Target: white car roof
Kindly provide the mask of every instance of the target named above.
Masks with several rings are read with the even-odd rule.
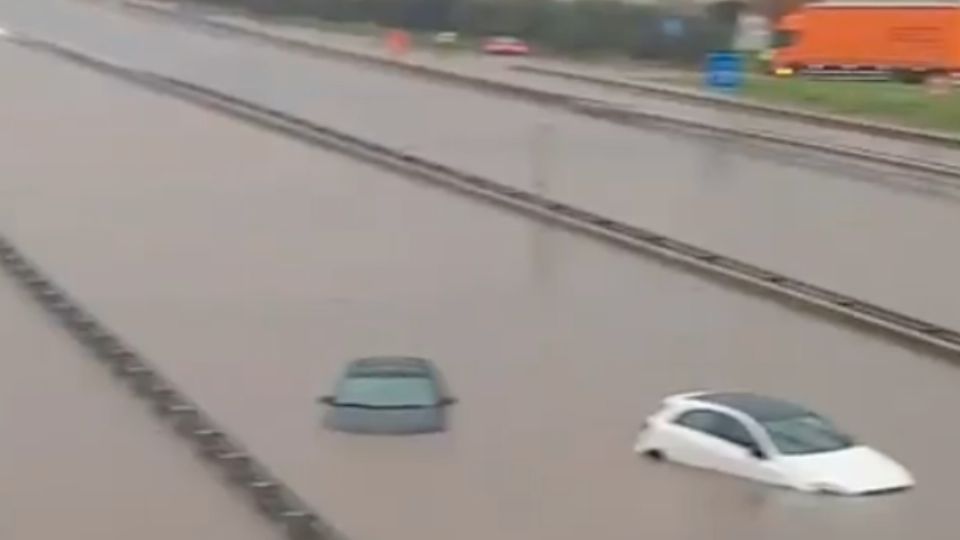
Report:
[[[748,416],[760,422],[816,414],[811,411],[798,405],[779,399],[746,392],[706,391],[696,391],[677,394],[670,396],[664,400],[664,404],[676,404],[682,402],[694,402],[707,405],[711,407],[719,407],[735,411]]]

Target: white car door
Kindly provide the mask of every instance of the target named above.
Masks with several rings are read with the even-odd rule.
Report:
[[[690,465],[766,482],[775,482],[777,475],[773,463],[769,460],[756,457],[752,448],[758,445],[747,429],[740,421],[729,415],[716,411],[703,409],[689,411],[680,415],[670,426],[675,443],[668,451],[669,457],[676,461]]]
[[[740,420],[731,416],[724,415],[724,419],[720,426],[718,436],[728,441],[730,445],[736,448],[731,454],[731,458],[729,463],[730,473],[762,482],[774,484],[783,484],[785,480],[779,468],[779,463],[773,455],[756,438]]]
[[[711,410],[691,410],[682,414],[669,424],[669,428],[673,442],[666,450],[671,460],[694,466],[727,472],[731,472],[731,464],[739,450],[735,445],[719,438],[714,434],[715,428],[719,420],[719,413]]]

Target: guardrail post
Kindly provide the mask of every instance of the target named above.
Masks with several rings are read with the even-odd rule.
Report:
[[[183,402],[181,397],[177,396],[171,399],[172,402],[175,399],[181,403],[172,403],[160,409],[173,417],[174,429],[180,434],[184,436],[193,438],[197,432],[202,430],[205,423],[199,410],[191,404]]]
[[[48,309],[52,303],[59,301],[63,299],[62,293],[55,288],[52,284],[45,280],[43,280],[41,285],[38,284],[36,294]]]
[[[29,265],[22,257],[17,254],[14,254],[7,258],[7,267],[17,278],[22,279],[24,278],[26,272],[30,271],[31,269]]]
[[[18,255],[13,247],[9,245],[6,241],[0,239],[0,264],[6,264],[13,260],[19,258]]]
[[[218,455],[232,451],[232,447],[227,440],[224,433],[212,428],[207,427],[194,431],[192,435],[197,442],[201,453],[208,458],[214,458]]]
[[[123,374],[127,376],[132,380],[134,391],[141,396],[152,399],[154,395],[154,389],[162,382],[159,378],[155,371],[143,365],[128,365],[123,368]]]
[[[256,507],[271,519],[275,521],[279,520],[286,509],[286,504],[280,492],[280,487],[274,482],[270,480],[258,480],[247,485],[251,489]]]
[[[228,478],[235,483],[244,486],[248,486],[252,483],[258,481],[259,473],[255,470],[252,458],[247,454],[243,452],[229,452],[216,456],[217,459],[224,463]]]
[[[107,360],[110,360],[112,370],[115,375],[124,376],[138,372],[141,368],[145,368],[142,363],[134,352],[124,348],[123,350],[109,356]]]
[[[125,348],[106,330],[97,324],[91,324],[85,331],[81,333],[81,339],[93,349],[101,360],[109,361],[112,355]]]
[[[323,537],[315,525],[317,520],[315,516],[307,512],[295,511],[283,512],[281,518],[285,523],[288,538],[292,540],[317,540]]]
[[[156,413],[163,416],[167,416],[172,414],[174,407],[180,405],[181,401],[176,391],[165,381],[158,375],[154,383],[150,389],[148,397]]]
[[[60,318],[62,323],[66,323],[79,312],[79,308],[71,301],[65,297],[59,301],[54,303],[51,307],[57,314]]]
[[[50,286],[49,282],[43,277],[38,274],[31,269],[29,271],[25,270],[22,279],[25,284],[32,289],[37,289]]]
[[[72,333],[81,335],[88,331],[96,325],[96,321],[91,317],[86,314],[83,310],[77,307],[77,309],[71,310],[64,314],[64,322]]]

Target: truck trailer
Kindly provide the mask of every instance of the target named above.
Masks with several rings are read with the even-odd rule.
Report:
[[[890,76],[908,80],[922,80],[931,75],[960,75],[960,1],[916,2],[888,2],[827,1],[808,4],[784,16],[776,27],[772,45],[771,70],[778,75],[811,74],[829,74]]]

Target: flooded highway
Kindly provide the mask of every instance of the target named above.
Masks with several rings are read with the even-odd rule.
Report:
[[[34,540],[42,538],[83,538],[165,540],[172,538],[229,538],[239,540],[273,540],[280,536],[209,469],[193,456],[190,449],[165,428],[100,366],[88,359],[72,340],[15,290],[13,283],[5,274],[0,277],[0,341],[4,345],[0,367],[0,425],[3,431],[0,453],[0,534],[6,540]]]
[[[538,540],[655,538],[669,540],[734,537],[752,540],[954,538],[952,493],[960,478],[954,463],[960,442],[951,420],[960,403],[960,371],[949,364],[725,288],[617,249],[299,144],[31,52],[2,45],[0,65],[11,74],[0,91],[0,115],[12,129],[0,130],[0,230],[6,231],[69,290],[139,348],[342,530],[358,540],[419,540],[431,538]],[[858,500],[803,496],[635,458],[630,445],[643,419],[666,393],[701,387],[749,389],[805,402],[908,465],[918,478],[918,490],[895,496]],[[458,398],[450,434],[412,438],[347,437],[322,430],[313,399],[329,389],[345,360],[378,352],[425,355],[440,364]],[[32,340],[12,350],[27,355]],[[208,516],[223,515],[205,502]]]
[[[507,99],[355,65],[307,57],[253,43],[116,12],[74,0],[39,0],[0,5],[0,20],[14,28],[67,43],[121,62],[176,75],[301,115],[451,165],[523,187],[539,186],[557,198],[832,288],[947,325],[960,326],[960,306],[947,291],[960,269],[960,259],[950,247],[960,227],[958,190],[915,183],[902,174],[837,161],[688,137],[659,130],[642,131]]]

